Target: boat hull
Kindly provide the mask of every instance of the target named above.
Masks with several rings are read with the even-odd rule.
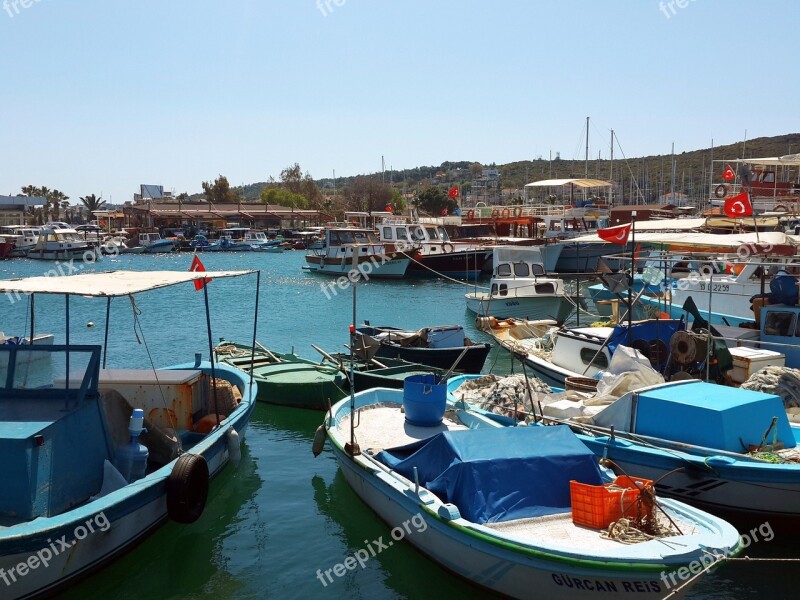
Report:
[[[463,373],[480,373],[491,348],[491,344],[487,343],[469,346],[463,357],[459,360],[464,347],[430,349],[432,348],[404,347],[394,343],[382,342],[376,354],[376,358],[395,358],[404,360],[408,362],[421,364],[446,370],[451,368],[458,361],[454,370]]]
[[[493,316],[500,319],[511,318],[527,319],[531,320],[554,319],[560,324],[564,322],[574,310],[574,305],[569,300],[562,296],[515,297],[511,298],[493,297],[486,293],[472,293],[465,295],[467,309],[479,316]]]
[[[588,273],[597,272],[598,268],[598,261],[600,257],[611,253],[606,244],[584,244],[572,243],[565,241],[557,261],[555,271],[559,273]]]
[[[33,598],[50,595],[98,569],[139,543],[167,519],[166,482],[176,461],[168,464],[138,481],[135,486],[126,486],[108,495],[57,516],[37,519],[21,526],[0,530],[0,573],[18,573],[17,568],[21,563],[38,564],[9,585],[12,598]],[[244,439],[248,423],[255,405],[254,390],[249,390],[249,382],[244,374],[229,367],[217,365],[217,373],[243,389],[242,401],[223,426],[212,432],[191,448],[190,453],[204,456],[212,479],[229,463],[228,432],[231,426]],[[175,369],[197,368],[194,363],[169,367]],[[210,363],[203,363],[200,368],[210,373]]]
[[[358,257],[357,269],[363,273],[365,277],[397,279],[404,277],[410,261],[407,257],[401,257],[391,258],[387,256],[372,255]],[[335,276],[347,276],[353,269],[352,258],[338,259],[327,259],[321,255],[311,254],[306,256],[307,269],[312,272]]]
[[[123,252],[133,254],[144,254],[167,253],[173,252],[175,249],[175,243],[171,240],[160,240],[162,241],[145,246],[137,246],[128,248]]]
[[[438,254],[425,254],[417,253],[409,255],[411,259],[408,269],[408,275],[416,277],[437,277],[443,275],[447,277],[458,279],[475,279],[479,277],[487,261],[491,264],[492,250],[476,250],[474,251],[460,251]]]
[[[95,250],[85,245],[84,247],[54,250],[33,248],[26,253],[27,258],[39,260],[57,260],[61,261],[80,260],[94,261],[97,257]]]

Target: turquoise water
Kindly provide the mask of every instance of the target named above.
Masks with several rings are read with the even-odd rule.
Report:
[[[330,449],[314,459],[310,443],[323,414],[258,404],[249,427],[241,461],[213,481],[206,511],[197,523],[187,526],[169,523],[122,558],[62,596],[71,599],[175,598],[180,599],[229,598],[482,598],[486,595],[436,566],[407,544],[396,544],[356,570],[323,587],[315,573],[329,569],[390,530],[355,496],[340,473]],[[269,348],[314,357],[311,342],[329,351],[344,350],[353,311],[351,291],[328,297],[320,287],[330,280],[302,271],[303,252],[279,254],[210,254],[201,256],[207,269],[261,269],[259,341]],[[113,301],[108,361],[109,367],[149,367],[148,348],[157,367],[188,361],[198,352],[208,355],[203,296],[189,284],[139,295],[136,299],[146,344],[139,344],[133,329],[132,306],[127,298]],[[472,288],[441,280],[402,281],[390,282],[371,281],[357,288],[357,320],[412,328],[452,323],[463,324],[471,338],[490,341],[474,329],[472,316],[464,309],[463,294]],[[708,599],[790,597],[793,588],[780,563],[737,564],[705,577],[687,597]],[[255,277],[213,281],[209,286],[213,336],[237,340],[251,339]],[[102,344],[105,318],[105,300],[71,299],[71,342]],[[190,254],[159,256],[121,256],[81,268],[88,270],[188,270]],[[36,331],[52,333],[64,342],[64,298],[36,297]],[[11,336],[26,334],[27,302],[11,302],[0,294],[0,330]],[[0,262],[0,278],[42,275],[55,265],[40,261],[17,260]],[[779,536],[775,541],[751,547],[750,555],[797,556],[800,545]],[[511,367],[506,355],[493,350],[486,364],[503,373]]]

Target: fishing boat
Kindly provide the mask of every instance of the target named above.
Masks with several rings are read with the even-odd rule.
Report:
[[[39,227],[19,225],[6,225],[0,227],[0,234],[5,240],[13,246],[8,257],[24,257],[29,249],[33,248],[37,243],[41,228]]]
[[[376,236],[374,230],[366,229],[333,227],[325,229],[325,244],[322,250],[313,250],[304,257],[307,264],[304,268],[312,272],[336,276],[347,276],[353,269],[370,278],[387,278],[398,279],[404,276],[409,265],[410,259],[387,248]]]
[[[318,410],[328,410],[332,404],[345,397],[350,390],[351,376],[354,383],[355,391],[361,391],[375,387],[402,388],[405,378],[413,375],[428,374],[442,375],[442,370],[394,359],[351,360],[349,355],[328,353],[314,346],[323,356],[322,362],[315,362],[292,353],[274,352],[260,345],[252,358],[248,346],[221,340],[214,352],[219,361],[249,373],[251,369],[258,384],[258,400],[271,404]]]
[[[405,539],[438,564],[478,586],[510,598],[530,598],[533,589],[542,598],[615,598],[632,593],[638,598],[662,599],[670,592],[664,576],[708,555],[727,556],[738,552],[739,535],[731,525],[711,515],[669,499],[654,499],[679,529],[626,545],[602,535],[584,521],[580,490],[601,488],[610,478],[591,453],[567,427],[476,427],[450,413],[436,423],[415,424],[408,421],[410,411],[404,391],[375,389],[336,403],[324,424],[342,473],[358,496],[391,527],[393,540]],[[631,489],[649,484],[641,480],[626,480]]]
[[[411,260],[408,269],[408,276],[433,277],[442,275],[453,278],[466,279],[474,279],[480,276],[485,264],[491,257],[492,249],[482,245],[451,240],[444,226],[431,223],[409,222],[405,217],[385,217],[377,227],[381,242],[387,245],[387,250],[400,252]]]
[[[566,294],[563,280],[546,276],[541,253],[539,247],[498,246],[493,249],[493,272],[489,292],[473,292],[465,295],[467,309],[479,316],[494,316],[498,318],[554,319],[559,324],[565,322],[575,308],[575,302]]]
[[[75,297],[105,298],[109,309],[113,298],[135,299],[138,293],[174,285],[195,286],[206,277],[218,279],[247,275],[252,271],[228,271],[204,273],[155,271],[149,272],[118,271],[57,277],[36,277],[0,281],[0,293],[61,296],[65,299],[66,339],[65,344],[0,345],[6,366],[0,372],[0,450],[4,458],[0,466],[5,491],[0,496],[0,570],[7,585],[2,598],[16,599],[50,595],[105,565],[144,539],[168,518],[179,523],[192,523],[203,513],[211,479],[238,455],[255,402],[255,383],[241,371],[201,359],[199,352],[193,361],[162,369],[105,369],[107,346],[75,344],[70,340],[70,300]],[[48,354],[49,370],[32,372],[32,354]],[[143,336],[140,320],[135,317],[137,328]]]
[[[135,242],[128,243],[124,251],[125,253],[136,254],[168,253],[174,251],[176,246],[174,239],[163,239],[158,232],[141,232],[134,238]]]
[[[563,388],[567,378],[593,378],[608,367],[615,349],[620,345],[627,345],[639,351],[660,371],[668,361],[670,344],[674,334],[686,328],[681,320],[653,319],[613,326],[587,327],[557,327],[555,321],[549,320],[532,321],[515,319],[500,320],[485,318],[479,320],[479,326],[493,337],[500,345],[521,358],[534,374],[548,384]]]
[[[26,256],[31,259],[68,261],[84,259],[88,261],[96,260],[97,254],[90,244],[80,238],[78,232],[73,229],[67,229],[50,226],[43,226],[39,232],[36,244],[26,252]]]
[[[383,326],[378,327],[365,324],[357,328],[359,352],[367,358],[394,358],[442,369],[449,369],[453,367],[456,372],[479,373],[482,369],[491,347],[491,343],[478,343],[465,336],[463,327],[458,325],[428,327],[417,330],[409,330]]]

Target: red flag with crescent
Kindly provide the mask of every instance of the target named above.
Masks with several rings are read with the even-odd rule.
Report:
[[[744,191],[734,196],[730,197],[725,200],[723,210],[727,217],[735,218],[751,216],[753,213],[752,205],[750,201],[748,192]]]
[[[613,227],[597,230],[597,235],[602,239],[613,244],[624,245],[627,243],[631,228],[631,224],[626,224]]]
[[[723,180],[727,181],[728,182],[734,180],[736,175],[734,171],[730,165],[727,165],[722,175]]]
[[[460,197],[460,192],[458,186],[454,186],[449,190],[448,195],[451,199],[455,199]]]
[[[205,272],[206,270],[203,264],[197,255],[195,255],[192,262],[191,266],[189,270],[192,272]],[[202,279],[196,279],[193,281],[196,292],[204,288],[206,284],[210,282],[212,278],[204,278]]]

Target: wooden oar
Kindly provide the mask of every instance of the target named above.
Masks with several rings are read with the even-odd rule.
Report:
[[[388,366],[380,362],[376,359],[372,358],[368,360],[370,362],[381,368],[389,368]],[[343,345],[346,349],[351,350],[350,346],[347,344],[343,344]]]
[[[257,341],[254,343],[263,351],[273,360],[277,363],[286,362],[281,359],[273,354],[272,352]]]
[[[446,382],[452,372],[465,355],[469,348],[469,346],[465,346],[457,359],[450,368],[441,379],[441,382]]]

